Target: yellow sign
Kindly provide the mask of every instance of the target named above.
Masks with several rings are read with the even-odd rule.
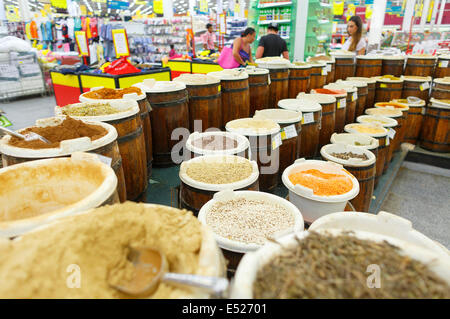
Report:
[[[86,5],[80,5],[80,9],[81,13],[82,16],[86,16],[87,14],[87,9]]]
[[[200,0],[199,9],[200,12],[207,13],[208,11],[208,1],[206,0]]]
[[[40,10],[42,17],[46,17],[47,15],[47,11],[46,11],[42,9]]]
[[[153,9],[154,13],[159,14],[163,14],[163,1],[161,0],[154,0],[153,3]]]
[[[235,16],[240,15],[240,6],[239,2],[236,1],[234,9],[234,12]]]
[[[19,22],[20,20],[20,16],[18,8],[13,5],[7,5],[5,6],[6,10],[6,17],[9,22]]]
[[[76,41],[78,47],[79,55],[82,56],[89,56],[89,48],[87,42],[86,32],[84,31],[75,31],[75,35]]]
[[[370,19],[372,15],[373,11],[373,7],[374,6],[370,5],[366,7],[365,17],[366,19]]]
[[[65,0],[50,0],[51,4],[52,7],[59,8],[67,9],[67,1]]]
[[[113,41],[116,55],[117,58],[125,56],[126,57],[130,56],[129,49],[128,41],[125,29],[113,29],[112,32]]]
[[[146,5],[148,2],[144,0],[136,0],[135,3],[137,5]]]

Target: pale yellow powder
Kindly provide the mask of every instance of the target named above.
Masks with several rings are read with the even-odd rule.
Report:
[[[146,207],[142,204],[128,203],[100,208],[91,213],[68,218],[48,228],[23,236],[20,240],[0,241],[0,255],[2,259],[0,266],[0,298],[128,298],[109,286],[109,282],[117,283],[125,281],[133,276],[134,267],[126,258],[130,246],[149,246],[160,250],[166,255],[170,272],[195,273],[198,267],[199,252],[201,245],[201,224],[190,212],[162,206]],[[153,298],[181,298],[190,294],[188,287],[183,289],[161,283]],[[73,273],[67,272],[68,267],[73,264],[79,265],[81,273],[81,288],[68,288],[67,281]]]

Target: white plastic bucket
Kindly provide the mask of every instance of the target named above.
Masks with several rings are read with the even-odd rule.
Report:
[[[357,122],[360,123],[364,123],[375,124],[380,125],[388,128],[395,127],[399,124],[398,123],[395,119],[383,116],[375,115],[362,115],[357,117]]]
[[[379,143],[377,139],[365,134],[355,133],[333,133],[330,140],[334,144],[345,144],[350,145],[361,148],[364,148],[368,150],[375,150],[379,147]],[[364,145],[356,145],[356,143],[362,144]]]
[[[366,149],[359,147],[353,146],[346,144],[329,144],[322,147],[320,151],[321,156],[326,160],[334,162],[345,166],[356,167],[368,167],[376,162],[376,156],[370,151]],[[336,157],[331,154],[336,153],[344,153],[346,152],[351,152],[356,154],[361,155],[365,154],[368,158],[367,160],[356,158],[351,158],[347,160]]]
[[[186,148],[195,155],[234,155],[243,154],[248,150],[248,154],[247,158],[251,158],[250,144],[247,138],[243,135],[229,132],[207,132],[201,133],[197,132],[193,132],[189,137],[186,143]],[[237,142],[237,146],[234,148],[219,150],[211,150],[198,147],[194,146],[194,141],[211,136],[220,136],[229,138]]]
[[[283,183],[289,191],[289,201],[299,208],[303,215],[305,222],[310,223],[314,222],[319,217],[335,212],[342,211],[344,210],[348,200],[350,200],[357,196],[359,192],[359,184],[356,178],[344,170],[342,165],[325,161],[297,159],[294,164],[290,166],[283,172],[282,179]],[[332,196],[319,196],[313,194],[313,190],[298,184],[294,185],[289,179],[289,175],[296,172],[303,171],[310,169],[317,169],[326,173],[348,175],[353,184],[353,188],[345,194]]]

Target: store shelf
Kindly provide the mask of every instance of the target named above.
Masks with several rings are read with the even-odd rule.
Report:
[[[292,2],[288,1],[290,2],[280,2],[274,3],[260,4],[258,5],[258,9],[270,8],[275,7],[279,7],[288,6],[292,5]]]
[[[290,20],[265,20],[261,21],[258,21],[258,25],[265,25],[273,23],[281,24],[285,23],[289,23],[292,21]]]

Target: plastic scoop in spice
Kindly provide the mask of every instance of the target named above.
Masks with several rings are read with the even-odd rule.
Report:
[[[0,130],[12,136],[14,136],[22,139],[26,141],[30,141],[38,139],[47,144],[50,144],[50,141],[38,134],[33,132],[28,133],[24,135],[21,134],[0,126]]]
[[[119,291],[128,295],[139,297],[149,296],[157,289],[160,282],[190,286],[203,289],[213,294],[213,296],[220,298],[224,298],[228,296],[229,283],[227,279],[218,277],[212,277],[188,274],[171,273],[165,272],[168,267],[165,255],[158,250],[146,247],[136,248],[129,247],[130,251],[128,258],[132,263],[135,269],[134,276],[131,280],[121,285],[114,285],[110,283],[111,287]]]

